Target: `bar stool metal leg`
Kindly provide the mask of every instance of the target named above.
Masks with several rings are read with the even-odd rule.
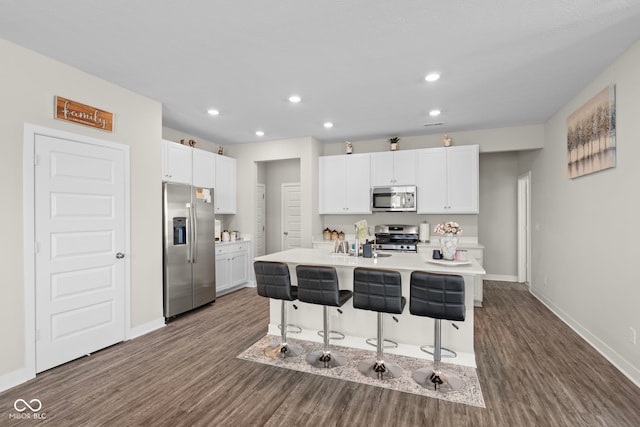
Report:
[[[421,386],[445,393],[458,390],[462,385],[462,381],[458,376],[449,373],[445,374],[441,368],[441,319],[435,319],[434,332],[434,362],[433,369],[426,368],[422,368],[413,372],[412,377]]]
[[[311,365],[318,368],[332,368],[345,365],[347,361],[346,356],[340,352],[336,351],[330,351],[329,344],[329,306],[323,306],[323,349],[314,351],[308,354],[306,361]]]
[[[402,374],[403,370],[397,363],[390,361],[385,361],[383,357],[383,349],[384,345],[383,332],[382,312],[378,312],[377,315],[377,352],[376,357],[363,360],[358,365],[358,370],[365,375],[372,378],[376,378],[381,380],[395,378],[399,378]]]
[[[302,353],[303,350],[301,346],[297,344],[287,342],[287,327],[281,328],[281,342],[265,349],[264,354],[269,357],[274,358],[279,357],[284,358],[297,356]],[[286,300],[281,300],[281,325],[287,325],[286,321],[287,313],[285,304]]]

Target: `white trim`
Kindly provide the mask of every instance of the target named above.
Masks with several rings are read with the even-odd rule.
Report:
[[[130,224],[131,220],[130,207],[130,146],[82,135],[36,125],[25,123],[23,134],[23,227],[24,321],[24,367],[15,373],[26,380],[36,377],[35,314],[35,256],[34,251],[35,229],[35,167],[34,163],[35,145],[35,135],[42,135],[96,145],[122,151],[124,155],[125,177],[124,199],[125,207],[125,254],[130,255],[131,251],[130,243],[131,237]],[[131,337],[131,271],[130,264],[131,256],[124,258],[125,264],[125,326],[124,335],[125,341]]]
[[[532,287],[530,293],[548,308],[554,314],[567,325],[612,364],[624,375],[638,387],[640,388],[640,370],[605,343],[565,312]]]
[[[28,381],[35,378],[35,372],[31,372],[30,370],[25,367],[15,371],[13,371],[3,375],[0,375],[0,393],[1,393],[12,388]]]
[[[518,282],[518,277],[514,275],[508,275],[490,274],[486,274],[483,278],[483,280],[501,281],[512,282]]]
[[[129,328],[129,335],[126,339],[134,339],[146,334],[162,328],[166,326],[164,317],[160,318],[150,322],[148,322],[138,326]]]

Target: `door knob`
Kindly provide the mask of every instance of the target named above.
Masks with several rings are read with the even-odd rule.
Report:
[[[287,233],[286,231],[282,234],[287,235],[288,235],[288,231]]]
[[[119,252],[116,254],[116,258],[119,259],[121,259],[125,257],[125,255],[123,253]]]

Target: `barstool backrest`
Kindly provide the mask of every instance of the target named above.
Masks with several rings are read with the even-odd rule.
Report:
[[[291,286],[290,276],[288,264],[279,262],[255,261],[254,268],[258,294],[264,297],[285,300],[295,300],[297,296],[296,293],[296,288]]]
[[[415,271],[411,273],[410,288],[410,313],[415,315],[428,317],[436,319],[440,319],[456,321],[464,321],[465,317],[465,285],[463,277],[456,275],[437,274],[419,271]]]
[[[298,284],[298,299],[303,302],[331,306],[341,306],[339,284],[336,269],[330,266],[297,265],[296,272]]]
[[[400,272],[389,270],[358,267],[354,269],[353,287],[354,285],[353,302],[354,308],[397,314],[401,314],[404,307],[405,301],[402,295],[402,284]]]

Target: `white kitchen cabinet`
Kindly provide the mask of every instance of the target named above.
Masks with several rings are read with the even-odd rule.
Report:
[[[324,156],[319,158],[319,202],[321,214],[371,214],[370,199],[370,154],[353,154],[350,155]]]
[[[191,147],[164,140],[162,142],[162,180],[166,182],[174,182],[178,183],[191,184],[192,180],[192,149]]]
[[[219,155],[215,155],[216,159],[215,168],[215,188],[214,195],[216,214],[236,214],[236,159],[230,157]]]
[[[416,185],[416,166],[418,150],[406,150],[402,151],[384,152],[371,153],[371,187],[381,186],[408,185]]]
[[[239,286],[247,283],[249,279],[248,260],[248,242],[232,242],[228,243],[216,244],[216,294],[220,295]]]
[[[198,149],[192,149],[192,182],[194,186],[205,188],[215,188],[216,154],[211,152]]]
[[[476,144],[470,146],[448,147],[418,150],[417,193],[417,210],[419,214],[440,214],[444,213],[459,214],[473,214],[479,212],[479,148]]]

